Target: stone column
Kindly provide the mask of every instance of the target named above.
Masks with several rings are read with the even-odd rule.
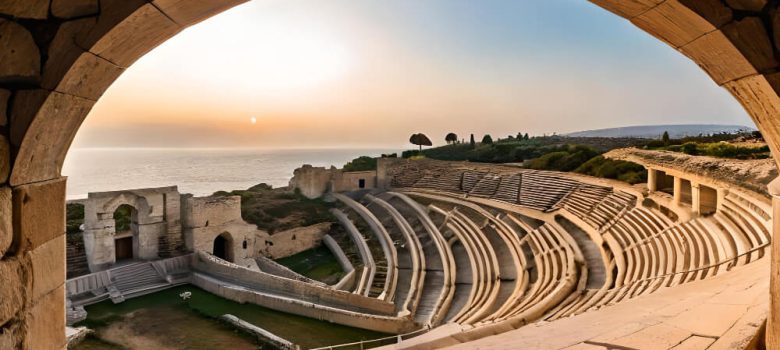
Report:
[[[676,176],[674,177],[673,198],[673,205],[678,206],[680,206],[682,197],[682,178]]]
[[[769,309],[767,315],[766,338],[766,349],[780,349],[780,244],[772,244],[770,279],[769,289],[770,301]],[[780,232],[780,178],[777,178],[768,185],[768,190],[772,197],[772,210],[773,232]]]
[[[691,207],[692,217],[700,216],[701,211],[701,195],[699,183],[691,182],[691,203],[692,203]]]
[[[648,192],[651,193],[657,191],[657,176],[658,174],[656,169],[648,168],[647,184]]]

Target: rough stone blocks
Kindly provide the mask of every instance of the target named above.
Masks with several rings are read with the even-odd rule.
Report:
[[[51,7],[51,12],[55,17],[64,18],[73,18],[97,14],[99,10],[98,0],[52,0]]]
[[[18,252],[30,251],[65,233],[65,177],[52,180],[18,186],[13,189],[13,219],[14,243]]]
[[[2,258],[9,249],[12,243],[13,238],[12,223],[12,202],[11,189],[8,187],[0,187],[0,212],[3,215],[0,215],[0,258]]]
[[[21,83],[32,84],[37,83],[40,79],[40,56],[39,51],[30,32],[17,23],[2,19],[0,19],[0,83]]]
[[[28,311],[25,317],[26,333],[23,349],[35,350],[44,349],[62,349],[66,344],[65,330],[63,326],[66,322],[65,315],[65,289],[63,285],[38,300]]]
[[[11,94],[10,90],[0,89],[0,126],[4,126],[7,125],[8,119],[7,111],[8,109],[8,102]]]
[[[65,235],[63,234],[26,253],[26,259],[29,259],[32,267],[32,300],[37,300],[46,294],[52,291],[63,284],[66,278],[65,257]]]
[[[49,6],[49,0],[4,0],[0,2],[0,13],[6,14],[14,17],[40,19],[46,19],[48,14]]]

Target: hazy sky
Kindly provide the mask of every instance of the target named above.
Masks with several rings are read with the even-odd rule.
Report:
[[[327,0],[254,0],[185,30],[139,60],[106,92],[84,123],[73,146],[80,147],[284,147],[351,146],[378,147],[404,145],[412,132],[425,132],[438,145],[451,130],[466,139],[469,133],[503,136],[521,131],[537,134],[640,124],[715,123],[754,125],[729,93],[715,85],[697,66],[677,52],[618,17],[584,0]]]

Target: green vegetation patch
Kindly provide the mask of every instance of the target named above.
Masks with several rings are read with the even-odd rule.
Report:
[[[374,332],[280,312],[251,304],[241,304],[216,296],[189,284],[133,299],[117,304],[106,301],[86,307],[88,319],[78,325],[85,325],[96,330],[97,336],[102,343],[117,343],[115,337],[128,341],[119,334],[123,332],[132,338],[145,338],[178,348],[195,349],[214,349],[229,344],[232,350],[246,349],[245,344],[255,344],[254,339],[236,331],[232,327],[217,320],[222,314],[232,314],[240,318],[300,345],[304,349],[379,338],[388,335],[382,333]],[[77,345],[76,350],[93,349],[104,349],[90,342],[83,347]],[[192,292],[191,298],[187,301],[182,301],[178,294],[186,291]],[[258,345],[251,345],[251,349],[256,349]]]
[[[365,156],[361,156],[354,159],[344,165],[342,170],[347,172],[360,171],[369,171],[377,169],[377,159],[373,157]]]
[[[325,245],[321,246],[301,252],[297,254],[276,260],[276,262],[300,274],[315,280],[328,284],[332,284],[338,281],[344,274],[344,273],[337,259]]]
[[[721,158],[738,159],[746,160],[747,159],[766,159],[772,157],[768,145],[737,145],[724,142],[703,143],[691,142],[686,142],[681,144],[671,144],[663,146],[648,147],[648,149],[673,151],[674,152],[679,152],[691,155],[708,156]]]
[[[84,210],[84,205],[77,203],[66,203],[66,231],[68,235],[80,233],[81,232],[80,227],[83,224],[85,215]]]
[[[297,192],[293,192],[286,189],[274,189],[269,185],[263,183],[244,190],[237,190],[229,192],[221,191],[214,193],[215,196],[222,196],[237,195],[241,197],[241,206],[242,218],[246,221],[271,234],[298,227],[311,225],[324,222],[332,222],[336,220],[328,210],[334,206],[322,199],[309,199]]]

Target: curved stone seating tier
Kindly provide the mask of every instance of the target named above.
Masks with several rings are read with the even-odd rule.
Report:
[[[426,188],[455,193],[462,191],[461,184],[463,180],[463,172],[457,171],[449,171],[447,172],[427,175],[423,177],[413,185],[413,187],[420,188]]]
[[[386,264],[384,268],[385,278],[382,284],[382,290],[378,297],[383,300],[391,301],[394,300],[398,275],[397,262],[398,258],[395,246],[389,234],[378,218],[369,210],[360,203],[347,196],[337,193],[333,193],[333,196],[358,214],[369,226],[375,237],[381,246]],[[377,266],[378,270],[382,268]]]
[[[400,212],[383,199],[368,194],[364,197],[370,203],[367,207],[379,217],[385,217],[394,224],[382,222],[385,227],[394,227],[395,230],[389,229],[390,236],[401,249],[397,249],[398,257],[399,280],[396,303],[398,311],[403,310],[414,315],[422,293],[426,266],[422,245],[413,228]]]
[[[494,199],[497,200],[512,203],[516,203],[519,201],[519,197],[520,189],[522,178],[520,174],[513,174],[511,175],[502,176],[499,184],[495,192]]]
[[[548,210],[552,208],[566,195],[575,189],[579,185],[578,181],[563,177],[558,176],[543,172],[535,171],[529,171],[522,174],[523,178],[520,190],[520,200],[519,204],[524,206],[542,211]]]
[[[481,318],[491,308],[499,289],[500,283],[498,262],[494,250],[478,226],[465,215],[456,210],[449,212],[439,209],[433,205],[429,205],[432,210],[445,216],[444,224],[449,232],[452,232],[465,249],[470,261],[471,283],[470,293],[466,304],[448,321],[460,323],[471,323]],[[461,270],[457,268],[458,274],[457,279],[461,279]]]
[[[469,193],[479,182],[486,174],[481,172],[465,171],[462,178],[461,190],[466,193]]]
[[[454,205],[457,210],[457,214],[470,221],[471,225],[480,226],[475,229],[480,234],[482,244],[494,254],[498,268],[500,281],[499,290],[492,303],[488,308],[488,313],[495,312],[505,306],[505,301],[511,297],[521,295],[529,277],[525,274],[526,266],[526,256],[520,244],[520,236],[532,230],[527,224],[522,223],[527,229],[516,230],[487,210],[472,202],[454,198],[423,193],[410,192],[409,195],[421,197],[450,205]],[[483,223],[480,225],[474,224],[477,222]]]
[[[474,196],[488,198],[493,197],[496,193],[502,178],[500,176],[493,174],[486,174],[478,181],[468,193]]]
[[[424,254],[425,266],[425,272],[421,296],[414,314],[414,320],[419,324],[427,326],[434,326],[444,319],[455,292],[455,259],[450,246],[424,209],[416,202],[402,193],[388,192],[381,196],[406,218],[420,242]]]
[[[356,284],[354,292],[357,294],[368,295],[371,288],[376,270],[374,259],[370,249],[365,240],[356,227],[343,211],[335,208],[330,210],[347,232],[357,248],[363,266],[357,270],[361,271],[356,275]]]

